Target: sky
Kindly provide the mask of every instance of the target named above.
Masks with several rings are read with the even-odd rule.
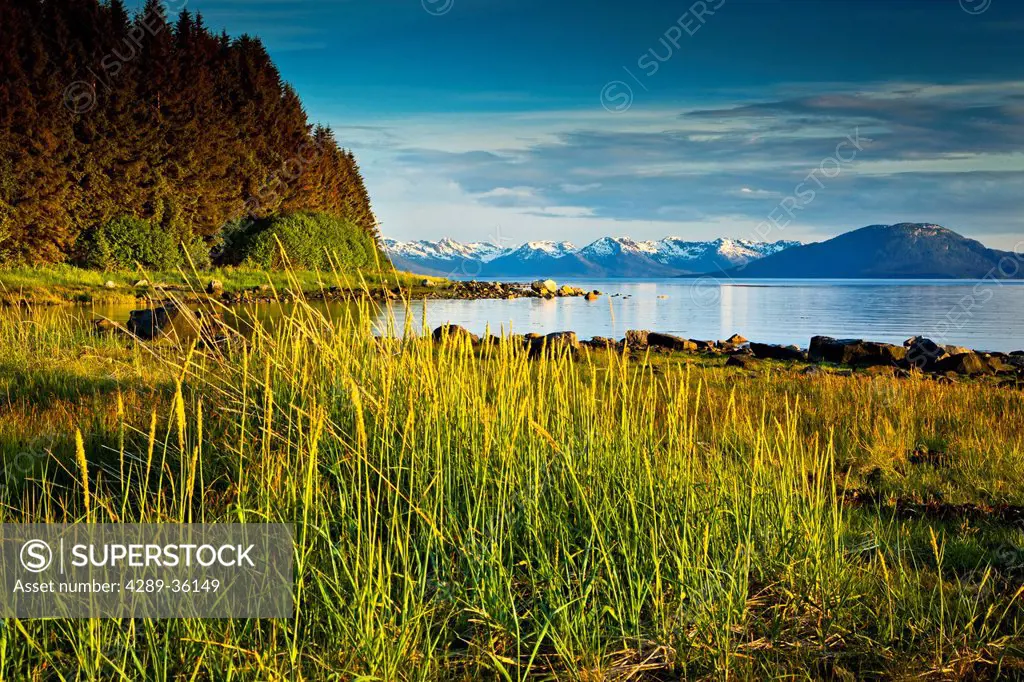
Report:
[[[202,12],[208,27],[261,36],[286,80],[299,91],[311,120],[330,126],[359,159],[384,236],[399,239],[453,239],[514,245],[535,239],[583,243],[605,236],[712,238],[821,240],[867,224],[934,222],[998,248],[1015,248],[1024,238],[1024,5],[1020,0],[702,0],[235,0],[187,0],[187,9]]]

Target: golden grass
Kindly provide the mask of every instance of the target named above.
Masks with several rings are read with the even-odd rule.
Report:
[[[284,522],[296,524],[296,617],[278,621],[8,621],[0,632],[0,676],[4,679],[439,679],[502,678],[638,679],[647,676],[758,679],[786,676],[989,677],[1022,672],[1024,535],[1019,524],[957,514],[904,516],[898,503],[1024,504],[1024,401],[1020,392],[971,383],[947,386],[919,378],[806,377],[775,363],[753,375],[693,356],[651,357],[602,352],[556,353],[534,360],[512,342],[476,348],[460,340],[438,345],[406,328],[397,338],[374,339],[366,314],[331,320],[301,304],[272,329],[257,329],[250,342],[215,351],[96,338],[57,316],[34,325],[8,310],[0,323],[0,447],[5,461],[0,522],[65,521],[87,515],[106,522]],[[910,454],[921,444],[946,453],[943,466],[910,464]],[[871,492],[873,504],[844,505],[846,488]]]

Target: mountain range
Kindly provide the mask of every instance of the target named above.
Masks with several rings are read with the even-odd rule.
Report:
[[[688,241],[674,236],[657,241],[637,241],[627,238],[603,237],[579,249],[569,242],[535,241],[516,247],[504,247],[488,242],[463,243],[448,239],[437,241],[400,241],[384,239],[384,247],[397,268],[423,274],[459,277],[615,277],[667,277],[715,272],[745,266],[760,259],[800,245],[792,241],[765,242],[725,239],[709,241]]]
[[[479,278],[526,277],[589,277],[593,278],[690,276],[710,273],[739,278],[851,278],[1024,279],[1021,255],[993,249],[941,226],[928,223],[902,223],[893,225],[870,225],[822,242],[806,244],[792,241],[762,242],[727,239],[693,242],[670,236],[659,241],[637,241],[627,238],[606,237],[579,248],[568,242],[537,241],[510,248],[487,242],[461,243],[447,238],[436,242],[383,240],[385,248],[397,268],[432,275]]]

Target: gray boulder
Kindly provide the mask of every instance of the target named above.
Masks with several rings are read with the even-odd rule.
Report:
[[[757,343],[750,343],[750,349],[755,358],[794,361],[805,361],[807,358],[807,354],[796,346],[785,346]]]
[[[649,336],[651,332],[647,330],[628,330],[625,335],[625,341],[627,346],[633,348],[646,348],[648,345]]]
[[[888,344],[859,340],[839,340],[824,336],[816,336],[811,339],[808,355],[810,359],[817,362],[827,362],[858,367],[891,366],[901,362],[908,354],[907,348]]]
[[[909,368],[914,367],[923,371],[932,371],[939,360],[948,355],[945,349],[926,337],[916,336],[905,341],[904,346],[908,349],[903,365]]]
[[[479,337],[463,327],[456,325],[443,325],[433,330],[432,335],[433,339],[439,342],[452,339],[466,339],[475,344],[479,342]]]
[[[995,374],[998,370],[996,366],[982,355],[972,352],[968,352],[945,357],[937,362],[935,366],[935,371],[941,373],[952,373],[971,376],[991,374]]]
[[[694,351],[698,350],[698,345],[692,341],[675,335],[652,332],[647,335],[648,346],[654,348],[659,348],[677,351]]]
[[[158,338],[171,330],[175,322],[182,314],[180,308],[172,303],[167,305],[151,309],[132,310],[126,326],[128,331],[139,338],[145,340],[152,340]]]

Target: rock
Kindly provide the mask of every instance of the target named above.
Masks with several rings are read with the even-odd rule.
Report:
[[[748,356],[734,355],[729,357],[725,364],[726,367],[737,367],[743,369],[752,369],[756,364],[754,360]]]
[[[736,346],[738,346],[749,343],[748,339],[738,334],[734,334],[727,339],[726,338],[726,343]]]
[[[557,290],[557,295],[563,297],[570,297],[581,296],[584,294],[583,290],[578,288],[567,285],[564,285]]]
[[[585,295],[585,300],[590,302],[598,300],[599,295],[596,291],[591,291]]]
[[[784,346],[756,343],[750,343],[750,349],[755,357],[765,359],[788,360],[803,361],[807,359],[807,354],[795,346]]]
[[[1019,350],[1009,353],[1010,356],[1017,357],[1024,357],[1024,350]]]
[[[591,339],[586,341],[582,341],[581,344],[588,347],[601,350],[608,349],[617,345],[617,343],[614,339],[598,336],[596,336]]]
[[[625,342],[628,347],[635,348],[646,348],[648,345],[650,332],[647,330],[628,330],[625,335]]]
[[[694,351],[698,350],[697,344],[690,340],[675,335],[652,332],[647,335],[647,346],[655,348],[662,348],[677,351]]]
[[[692,339],[689,341],[695,345],[697,350],[704,351],[712,351],[717,349],[717,344],[715,341],[705,340],[698,340]]]
[[[1012,373],[1016,370],[1017,366],[1016,362],[1011,362],[1010,356],[999,353],[992,353],[984,356],[988,364],[994,373]]]
[[[211,280],[208,284],[206,288],[206,292],[211,295],[214,295],[222,293],[224,289],[224,286],[222,282],[218,280]]]
[[[660,300],[664,300],[668,299],[668,296],[666,295],[659,295],[657,298]]]
[[[567,347],[573,349],[578,349],[580,344],[576,333],[569,331],[551,333],[544,337],[544,342],[548,348],[560,348]]]
[[[129,319],[126,326],[128,331],[139,338],[145,340],[154,340],[169,330],[182,312],[174,303],[152,309],[144,309],[131,311]]]
[[[833,338],[824,336],[815,336],[811,340],[808,356],[813,361],[824,362],[861,367],[884,366],[893,366],[904,359],[908,352],[907,348],[888,344],[857,340],[837,340]]]
[[[973,352],[973,350],[965,347],[952,345],[945,345],[941,347],[945,350],[947,356],[957,355],[969,353]]]
[[[986,358],[976,353],[969,352],[945,357],[935,364],[935,371],[943,373],[954,373],[958,375],[974,375],[993,374],[997,371]]]
[[[806,366],[800,373],[806,376],[820,376],[825,373],[818,367],[814,366]]]
[[[421,286],[428,288],[431,288],[435,286],[435,283],[431,280],[427,279],[423,279],[421,282]]]
[[[947,355],[946,351],[932,340],[925,337],[915,336],[903,342],[908,351],[902,364],[906,367],[914,367],[923,371],[930,371],[938,361]]]
[[[550,294],[554,294],[558,288],[555,281],[549,279],[547,280],[540,280],[534,281],[531,285],[532,290],[541,295]]]
[[[117,324],[110,320],[105,318],[102,318],[94,320],[94,329],[96,333],[109,333],[115,331],[117,328]]]
[[[118,285],[114,282],[109,280],[105,282],[104,287],[107,289],[116,289]]]
[[[479,337],[463,327],[456,325],[442,325],[433,331],[432,336],[435,341],[440,342],[450,339],[465,339],[474,344],[479,343]]]

